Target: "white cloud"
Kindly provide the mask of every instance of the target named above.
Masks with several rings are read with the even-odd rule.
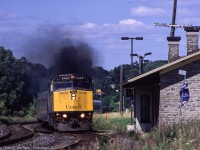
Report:
[[[101,28],[102,27],[94,23],[88,22],[88,23],[76,25],[67,25],[59,26],[59,27],[62,32],[70,31],[75,32],[77,31],[78,33],[82,32],[86,32],[91,31],[89,32],[95,31],[99,31]]]
[[[87,23],[83,25],[82,24],[82,28],[89,29],[97,27],[97,25],[93,23]]]
[[[126,20],[121,20],[119,21],[119,25],[132,25],[136,26],[141,25],[145,25],[140,21],[138,21],[134,19],[128,19]]]
[[[111,24],[107,23],[102,26],[103,30],[110,31],[125,32],[142,31],[149,28],[149,26],[140,21],[133,19],[127,19],[123,20],[119,20],[118,24]]]
[[[96,24],[92,23],[88,22],[90,23],[86,23],[82,25],[78,26],[79,30],[82,31],[86,31],[95,32],[100,30],[101,28],[102,27]]]
[[[132,8],[130,13],[131,13],[132,16],[155,16],[162,15],[166,13],[165,10],[164,10],[160,8],[153,8],[142,6],[137,7],[139,8]]]

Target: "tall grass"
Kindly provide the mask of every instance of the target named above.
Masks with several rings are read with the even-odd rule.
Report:
[[[123,114],[123,118],[119,113],[107,113],[105,114],[94,114],[93,119],[93,129],[102,130],[111,130],[118,133],[126,132],[127,125],[130,124],[131,120],[130,122],[130,112],[128,115],[128,113],[124,115]]]
[[[103,149],[115,150],[116,149],[122,149],[156,150],[166,150],[173,149],[192,150],[196,150],[200,149],[200,120],[196,120],[185,123],[180,124],[168,125],[160,125],[159,128],[155,128],[150,131],[151,132],[145,133],[131,132],[127,132],[126,128],[129,123],[130,125],[130,114],[126,114],[126,115],[122,117],[119,113],[113,113],[109,114],[102,114],[94,115],[93,124],[94,129],[98,129],[109,130],[113,131],[112,138],[113,136],[114,142],[111,144],[104,145],[104,147],[98,146],[98,148]]]

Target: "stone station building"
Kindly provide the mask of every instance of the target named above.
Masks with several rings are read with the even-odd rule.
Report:
[[[134,88],[134,112],[135,126],[136,130],[143,131],[149,131],[154,127],[163,124],[169,124],[178,123],[179,121],[180,108],[177,107],[180,105],[180,97],[179,92],[185,76],[179,74],[179,70],[184,70],[187,72],[186,77],[186,81],[188,84],[190,95],[189,101],[186,105],[181,108],[182,116],[182,121],[187,121],[191,120],[200,119],[200,52],[198,46],[198,36],[200,27],[185,27],[186,34],[187,38],[187,56],[181,58],[179,55],[179,45],[180,37],[168,37],[168,43],[169,47],[168,58],[169,63],[165,65],[145,73],[129,80],[125,83],[123,85],[124,88]]]

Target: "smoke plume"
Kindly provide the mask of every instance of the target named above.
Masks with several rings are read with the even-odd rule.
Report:
[[[93,68],[97,59],[94,54],[96,54],[92,48],[87,44],[76,40],[71,40],[73,39],[68,37],[74,37],[73,33],[69,31],[61,31],[60,28],[56,27],[51,27],[47,29],[46,29],[41,32],[41,27],[38,31],[27,43],[25,56],[30,60],[33,62],[40,63],[44,65],[48,68],[49,68],[51,75],[70,73],[87,74],[90,76],[92,76],[94,72]]]
[[[90,75],[94,73],[93,66],[93,55],[92,50],[87,44],[83,43],[79,43],[78,45],[68,45],[61,48],[58,52],[59,53],[55,53],[53,61],[53,63],[50,68],[54,70],[53,72],[60,73],[77,73],[86,74],[90,74]]]

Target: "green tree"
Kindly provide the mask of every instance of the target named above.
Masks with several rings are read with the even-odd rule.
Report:
[[[158,60],[156,61],[151,61],[145,64],[144,65],[144,72],[147,72],[154,69],[164,65],[168,63],[168,61],[164,60]]]
[[[24,57],[17,59],[13,56],[12,51],[8,50],[6,50],[2,47],[0,47],[0,105],[1,109],[0,113],[5,115],[9,114],[10,115],[19,115],[25,114],[25,113],[33,102],[34,97],[36,97],[38,92],[41,90],[42,84],[44,82],[47,80],[47,69],[43,66],[39,64],[35,64],[28,62],[28,60]]]
[[[101,89],[103,92],[103,96],[102,94],[101,98],[103,102],[103,108],[107,110],[118,111],[118,109],[119,93],[115,91],[118,90],[119,92],[120,78],[120,66],[118,66],[113,69],[109,71],[105,70],[101,67],[96,67],[96,73],[93,79],[94,79],[94,90],[99,89]],[[157,61],[151,61],[148,63],[144,64],[144,72],[147,72],[151,70],[166,64],[167,62],[168,61],[159,60]],[[125,64],[124,66],[123,64],[123,74],[124,78],[123,80],[124,82],[131,78],[131,67],[129,64]],[[134,73],[134,77],[139,75],[139,65],[137,61],[135,62],[134,63],[133,69]],[[124,104],[125,108],[129,108],[131,105],[131,99],[127,97],[125,97]],[[99,97],[95,95],[95,99],[99,99]],[[115,86],[115,88],[111,88],[114,86]]]

